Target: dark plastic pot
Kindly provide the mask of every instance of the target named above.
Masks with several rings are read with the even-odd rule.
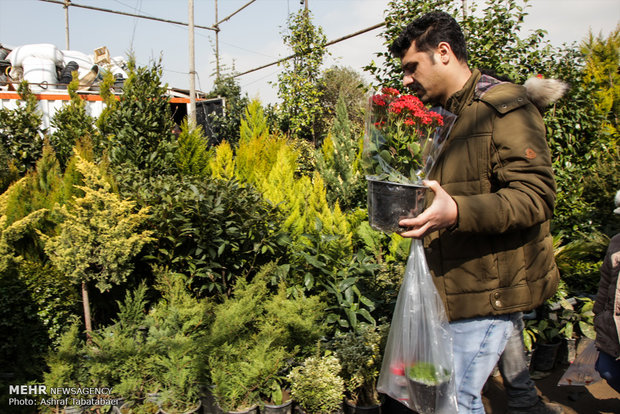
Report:
[[[406,230],[398,224],[401,219],[415,217],[421,213],[425,207],[425,196],[427,187],[421,185],[403,184],[376,180],[371,177],[366,177],[368,184],[368,191],[367,198],[369,221],[370,225],[373,229],[389,233],[394,232],[402,232]]]
[[[555,343],[544,343],[538,344],[534,350],[532,357],[531,365],[533,370],[540,371],[549,371],[553,369],[555,365],[557,357],[561,342]]]
[[[258,414],[259,412],[258,405],[255,405],[245,410],[233,411],[226,411],[220,410],[222,409],[218,407],[219,413],[222,414]]]
[[[344,404],[344,414],[380,414],[382,413],[380,405],[366,406],[358,406],[345,399]]]
[[[304,410],[300,405],[296,404],[294,406],[294,413],[297,414],[314,414]],[[341,407],[336,410],[331,413],[333,414],[342,414],[343,412],[342,404],[339,406]]]
[[[183,414],[194,414],[203,411],[201,410],[202,406],[200,399],[198,402],[191,407],[186,410],[181,413]],[[172,412],[177,413],[180,411],[175,411],[167,409],[166,408],[162,406],[160,409],[160,413],[163,414],[168,414]]]
[[[428,413],[441,412],[445,403],[449,401],[447,397],[448,393],[449,385],[448,381],[441,382],[436,384],[427,384],[408,378],[408,385],[410,400],[413,409],[421,413]]]
[[[275,405],[265,404],[260,413],[267,414],[293,414],[293,401],[294,400],[290,399],[284,403],[279,405]]]

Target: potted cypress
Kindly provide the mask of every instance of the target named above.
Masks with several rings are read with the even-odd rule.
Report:
[[[307,342],[318,340],[325,330],[322,323],[324,306],[319,297],[287,297],[285,285],[279,286],[277,293],[272,292],[268,286],[268,282],[278,266],[271,263],[264,266],[258,274],[249,283],[242,278],[237,279],[232,297],[226,299],[214,308],[214,317],[207,340],[208,367],[213,385],[213,394],[215,401],[223,412],[256,412],[266,396],[275,397],[284,384],[284,374],[287,370],[294,355],[304,351]],[[283,404],[266,404],[276,406]]]
[[[403,231],[398,224],[401,218],[415,217],[424,210],[426,186],[422,185],[422,180],[433,164],[438,155],[456,117],[442,110],[428,110],[418,98],[412,95],[401,95],[398,90],[391,88],[383,88],[381,93],[373,95],[369,101],[369,116],[366,123],[363,160],[368,184],[368,208],[370,225],[377,230],[392,232]]]

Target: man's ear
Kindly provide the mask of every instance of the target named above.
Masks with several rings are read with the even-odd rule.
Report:
[[[440,42],[437,47],[437,53],[439,54],[440,60],[442,63],[447,64],[454,55],[451,49],[451,47],[449,43],[445,42]]]

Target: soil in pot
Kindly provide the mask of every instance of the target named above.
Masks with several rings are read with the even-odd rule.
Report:
[[[367,177],[368,186],[367,201],[368,205],[369,223],[373,229],[386,232],[401,232],[407,230],[397,224],[401,219],[415,217],[423,211],[425,206],[425,201],[426,187],[421,185],[404,184],[375,180],[370,177]]]
[[[537,344],[532,356],[531,368],[536,371],[549,371],[553,369],[556,363],[557,357],[561,342],[555,343],[543,343]]]

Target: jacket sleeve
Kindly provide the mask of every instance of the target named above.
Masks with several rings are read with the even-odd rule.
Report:
[[[615,276],[618,269],[614,269],[614,263],[612,263],[612,257],[614,253],[620,252],[620,234],[616,234],[610,241],[609,245],[600,270],[600,278],[598,290],[593,308],[593,312],[597,315],[603,312],[610,300],[611,294],[610,289],[617,289],[617,279],[613,277]]]
[[[551,165],[551,159],[545,136],[545,128],[540,114],[533,104],[522,97],[518,102],[523,102],[521,106],[497,103],[498,115],[494,118],[490,154],[490,168],[487,174],[492,187],[489,193],[453,197],[457,204],[459,214],[457,228],[460,231],[495,234],[530,227],[550,219],[554,208],[556,188]]]

